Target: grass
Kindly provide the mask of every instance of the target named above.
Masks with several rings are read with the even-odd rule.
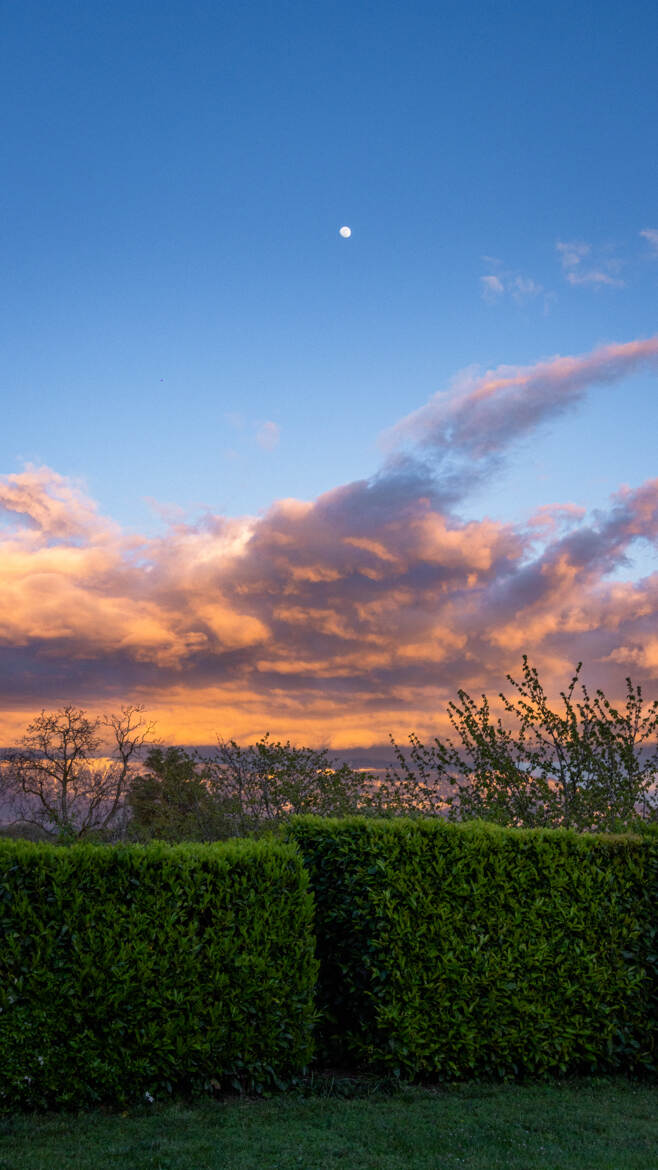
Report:
[[[0,1170],[284,1170],[530,1170],[658,1170],[658,1085],[615,1077],[523,1085],[470,1083],[436,1088],[404,1087],[392,1095],[381,1090],[356,1092],[354,1083],[337,1080],[330,1091],[321,1082],[310,1096],[290,1095],[264,1100],[225,1099],[145,1105],[120,1114],[97,1111],[75,1115],[49,1114],[0,1117]]]

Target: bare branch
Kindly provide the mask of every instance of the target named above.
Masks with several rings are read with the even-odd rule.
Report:
[[[17,796],[22,820],[40,825],[53,835],[71,839],[106,829],[119,818],[124,800],[127,774],[132,760],[146,744],[154,726],[141,718],[143,707],[123,707],[120,714],[90,720],[82,709],[69,705],[55,712],[42,711],[28,726],[18,749],[8,752],[6,763],[7,784]],[[113,741],[109,757],[101,758],[100,727],[110,727]]]

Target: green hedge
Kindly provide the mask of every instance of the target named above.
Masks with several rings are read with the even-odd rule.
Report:
[[[285,843],[241,841],[222,845],[56,846],[6,841],[0,844],[0,1103],[24,1107],[75,1106],[97,1102],[122,1103],[175,1091],[231,1086],[257,1090],[290,1082],[302,1072],[312,1056],[313,997],[317,971],[308,880],[296,850]]]
[[[656,929],[658,878],[658,840],[632,836],[580,835],[564,830],[510,830],[480,823],[452,824],[435,820],[376,821],[357,817],[338,821],[307,817],[293,819],[288,833],[301,849],[315,896],[320,973],[318,1002],[322,1023],[319,1041],[321,1059],[367,1065],[409,1077],[451,1079],[656,1069]]]

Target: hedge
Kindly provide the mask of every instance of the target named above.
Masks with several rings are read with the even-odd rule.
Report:
[[[256,1090],[288,1084],[303,1073],[312,1056],[313,998],[317,971],[308,880],[296,850],[285,843],[242,841],[216,845],[57,846],[4,840],[0,845],[0,1104],[25,1107],[76,1106],[103,1102],[122,1103],[178,1091],[233,1087]]]
[[[326,1061],[364,1065],[410,1078],[438,1079],[505,1078],[630,1070],[656,1071],[658,989],[655,922],[658,915],[658,838],[578,834],[565,830],[517,830],[471,822],[459,824],[427,819],[382,821],[356,817],[339,820],[293,818],[288,835],[300,846],[315,897],[319,960],[320,1058]]]

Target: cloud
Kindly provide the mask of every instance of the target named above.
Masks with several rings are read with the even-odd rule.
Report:
[[[152,513],[168,523],[174,523],[183,520],[185,515],[185,511],[180,505],[159,501],[156,498],[149,496],[142,497],[144,502]]]
[[[540,506],[527,522],[528,531],[535,530],[544,536],[548,533],[553,534],[560,529],[571,528],[586,515],[586,508],[570,503],[563,504],[555,503]]]
[[[620,288],[625,287],[625,281],[616,275],[622,266],[618,259],[611,257],[602,257],[598,264],[586,270],[582,267],[583,261],[591,255],[592,249],[591,245],[583,241],[574,241],[568,242],[558,241],[556,247],[564,274],[568,283],[573,286],[582,285],[596,287],[604,286]]]
[[[544,291],[543,286],[533,279],[513,270],[503,270],[501,262],[492,257],[481,257],[498,271],[480,277],[481,294],[486,303],[493,304],[508,296],[518,305],[522,305],[538,296]]]
[[[489,303],[495,302],[505,291],[504,285],[498,276],[492,274],[480,277],[480,281],[482,288],[482,297]]]
[[[584,273],[568,271],[566,278],[571,285],[606,285],[612,287],[625,287],[625,282],[597,269]]]
[[[543,290],[543,286],[533,279],[518,275],[511,281],[511,292],[512,296],[518,303],[522,303],[529,299],[537,297]]]
[[[518,675],[521,652],[527,652],[556,694],[581,657],[599,685],[622,694],[625,673],[658,683],[658,571],[635,583],[608,579],[626,564],[637,541],[658,543],[658,479],[614,493],[607,508],[589,516],[575,504],[545,506],[520,525],[462,520],[453,511],[468,484],[467,465],[488,468],[519,435],[575,405],[590,386],[620,378],[658,358],[658,338],[602,347],[590,354],[465,375],[460,384],[399,424],[395,443],[413,446],[409,453],[394,446],[376,476],[336,487],[312,501],[280,499],[262,516],[231,519],[209,513],[193,523],[173,514],[158,537],[129,536],[103,516],[81,488],[46,467],[5,478],[0,486],[7,522],[0,530],[0,655],[4,684],[2,741],[10,742],[36,710],[73,702],[93,710],[116,709],[124,701],[144,702],[161,735],[173,742],[213,743],[216,732],[248,742],[270,730],[277,737],[344,748],[386,743],[389,730],[402,739],[413,729],[427,737],[441,728],[445,704],[460,685],[476,694],[504,687],[506,671]],[[441,469],[447,459],[449,488]]]
[[[570,243],[562,242],[557,242],[556,247],[558,252],[564,269],[571,269],[580,265],[582,261],[591,251],[591,246],[587,243],[575,241]]]
[[[280,437],[280,427],[275,421],[267,420],[262,422],[249,424],[252,434],[258,446],[265,450],[272,450],[278,445]],[[247,426],[247,420],[243,412],[225,412],[224,418],[229,427],[238,432],[244,432]],[[231,448],[223,453],[230,458],[239,457],[237,452]]]
[[[647,228],[642,230],[639,234],[648,241],[654,255],[658,256],[658,229],[651,229]]]
[[[36,468],[29,464],[21,474],[10,474],[0,478],[0,508],[14,516],[18,516],[45,537],[57,539],[75,539],[93,535],[97,538],[107,534],[112,526],[108,521],[99,523],[96,505],[84,495],[83,486],[46,467]]]
[[[430,453],[436,462],[463,463],[465,475],[472,460],[482,461],[495,455],[542,422],[562,413],[583,398],[588,388],[594,384],[618,381],[642,365],[658,365],[658,336],[649,339],[603,346],[589,354],[573,357],[557,356],[528,367],[501,366],[482,375],[470,371],[454,385],[452,393],[439,392],[427,404],[403,419],[386,433],[385,439],[392,448],[410,442],[422,451]]]
[[[264,421],[258,428],[256,432],[256,441],[261,448],[265,450],[272,450],[278,445],[280,437],[280,429],[277,423],[270,421]]]

